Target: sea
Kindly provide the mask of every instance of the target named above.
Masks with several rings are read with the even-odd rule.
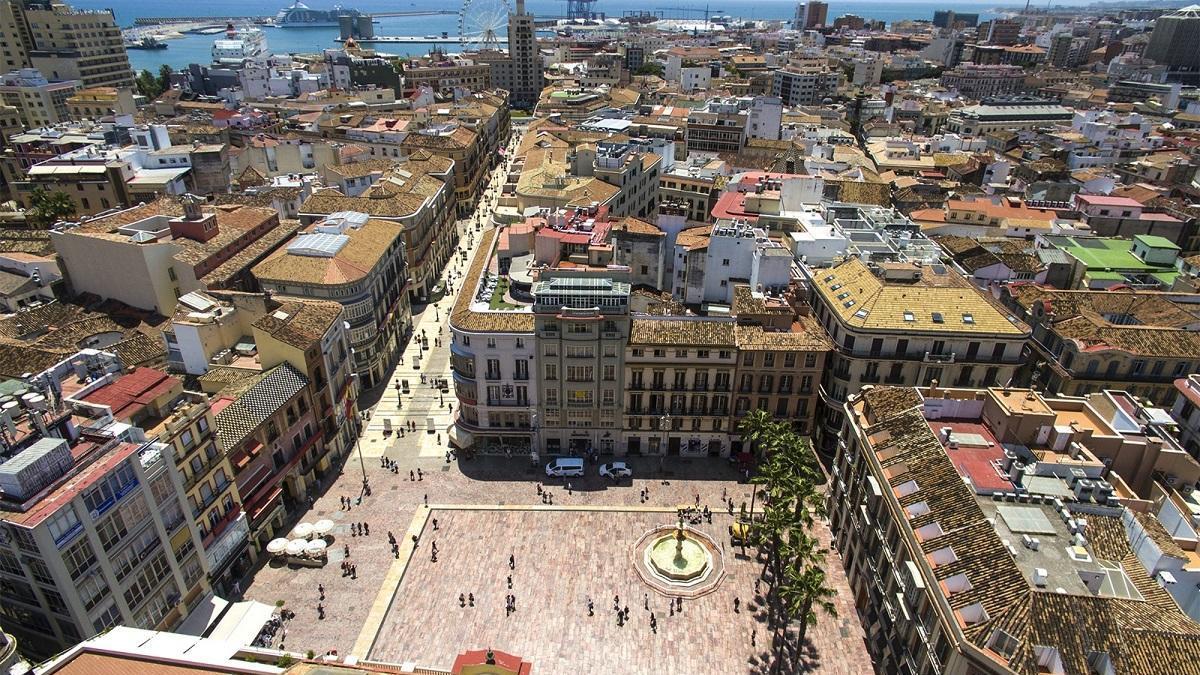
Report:
[[[626,12],[663,10],[669,18],[702,19],[706,10],[713,15],[726,15],[749,20],[791,19],[796,12],[795,0],[737,0],[730,2],[715,0],[661,0],[656,4],[635,0],[597,0],[592,7],[610,18],[619,18]],[[131,26],[138,17],[273,16],[292,0],[209,0],[194,7],[195,15],[181,12],[178,4],[159,0],[71,0],[70,5],[83,9],[112,9],[120,26]],[[978,13],[981,21],[995,16],[996,0],[947,0],[941,3],[922,0],[893,0],[886,2],[863,0],[830,0],[828,14],[830,21],[847,13],[889,23],[909,19],[932,19],[936,10],[951,9],[959,12]],[[188,35],[170,40],[166,50],[129,50],[129,58],[135,70],[157,71],[162,63],[179,69],[191,63],[209,64],[214,35]],[[266,27],[265,32],[271,53],[312,53],[337,46],[338,28],[282,28]],[[455,14],[413,17],[381,17],[375,27],[376,35],[458,35],[458,18]],[[504,0],[456,0],[452,2],[437,2],[433,0],[341,0],[340,5],[367,13],[443,9],[458,10],[465,2],[482,2],[487,8],[495,7]],[[560,16],[565,14],[566,0],[526,0],[527,9],[538,16]],[[429,45],[373,44],[381,52],[403,55],[428,54]],[[305,4],[315,9],[331,9],[336,3],[331,0],[308,0]]]

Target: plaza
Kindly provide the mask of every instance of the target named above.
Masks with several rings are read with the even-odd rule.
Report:
[[[460,247],[443,273],[444,297],[414,309],[414,335],[385,383],[360,395],[360,408],[366,413],[360,438],[338,472],[301,520],[330,519],[335,523],[327,563],[322,569],[264,565],[243,582],[244,597],[275,605],[281,602],[297,615],[274,645],[296,653],[330,653],[371,661],[445,667],[463,650],[492,647],[523,656],[542,674],[614,669],[631,673],[676,672],[706,673],[759,672],[769,656],[769,635],[756,604],[754,583],[762,563],[729,547],[727,499],[738,505],[751,503],[751,485],[740,483],[734,466],[718,458],[674,458],[665,466],[656,458],[628,458],[635,476],[615,486],[588,464],[586,477],[545,484],[545,498],[537,493],[545,474],[525,457],[447,457],[455,395],[433,384],[451,377],[448,320],[462,277],[496,197],[494,188],[487,191],[475,216],[460,223]],[[677,507],[698,504],[714,510],[712,522],[699,524],[723,549],[724,576],[712,592],[684,601],[682,613],[672,616],[667,599],[641,580],[635,569],[634,543],[653,527],[674,524]],[[831,553],[826,566],[837,594],[837,617],[822,615],[809,631],[810,672],[847,674],[872,672],[839,557]],[[613,597],[630,606],[630,621],[618,627]],[[505,597],[516,596],[516,613],[505,614]],[[459,595],[474,594],[475,606],[459,607]],[[351,526],[365,522],[371,534],[356,537]],[[818,523],[817,537],[828,546],[829,529]],[[649,611],[656,613],[657,632],[650,631]],[[587,599],[594,601],[594,616],[588,616]],[[517,560],[514,571],[507,568],[510,554]],[[371,494],[362,491],[364,477]]]

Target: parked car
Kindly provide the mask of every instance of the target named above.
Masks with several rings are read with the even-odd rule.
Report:
[[[558,458],[548,463],[545,468],[546,475],[549,477],[582,477],[584,474],[584,461],[580,458]]]
[[[599,475],[603,477],[607,477],[615,481],[632,476],[632,471],[625,462],[615,462],[602,465],[599,469]]]

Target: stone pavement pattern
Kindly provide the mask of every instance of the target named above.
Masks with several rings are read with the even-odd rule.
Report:
[[[432,510],[440,525],[436,533],[428,525],[370,658],[389,662],[450,663],[464,645],[493,646],[525,657],[541,673],[604,672],[639,673],[730,673],[751,671],[767,651],[769,637],[749,605],[760,564],[727,551],[728,574],[714,593],[683,603],[683,611],[671,617],[667,598],[654,593],[640,580],[632,565],[634,543],[647,529],[673,521],[673,514],[620,511],[558,511],[538,510],[471,511]],[[842,602],[840,618],[822,617],[813,630],[816,666],[808,672],[840,674],[872,672],[861,642],[840,638],[841,618],[854,616],[848,602]],[[698,525],[727,547],[725,529],[732,518],[719,513],[711,525]],[[613,609],[614,594],[630,609],[630,621],[620,627]],[[651,631],[643,597],[647,592],[657,620],[658,634]],[[516,554],[512,591],[507,590],[508,555]],[[505,616],[505,596],[515,594],[517,613]],[[458,594],[474,593],[475,607],[459,607]],[[435,540],[439,547],[438,563],[432,562],[428,549]],[[587,598],[595,602],[595,616],[587,617]],[[732,610],[735,596],[743,603],[738,614]],[[751,647],[750,634],[757,629],[757,647]]]
[[[659,635],[653,636],[633,611],[641,606],[640,580],[627,562],[631,543],[651,526],[674,520],[670,514],[501,511],[453,511],[435,508],[439,504],[542,507],[536,492],[537,475],[524,461],[490,457],[455,463],[413,457],[401,463],[399,475],[381,468],[378,459],[366,463],[373,494],[347,512],[338,506],[341,495],[356,499],[361,475],[356,456],[349,459],[342,476],[316,503],[304,520],[333,519],[337,526],[328,565],[320,569],[265,566],[243,584],[246,597],[271,604],[282,598],[297,617],[288,626],[287,650],[349,653],[394,559],[386,538],[389,528],[400,539],[427,496],[433,512],[371,656],[447,667],[458,650],[486,647],[487,630],[504,631],[491,646],[532,658],[545,654],[544,659],[580,658],[583,663],[620,663],[653,646],[644,658],[683,659],[684,670],[654,668],[621,672],[751,673],[749,616],[732,614],[733,593],[750,602],[759,563],[729,559],[728,575],[717,592],[705,599],[685,602],[683,620],[668,625],[670,617],[659,615]],[[586,478],[572,481],[571,495],[561,483],[547,486],[556,507],[671,507],[694,503],[697,492],[703,504],[718,507],[724,490],[737,504],[750,499],[750,486],[734,482],[734,472],[724,460],[679,460],[668,476],[655,476],[657,459],[632,459],[636,480],[615,486],[597,476],[592,465]],[[820,618],[814,640],[824,673],[871,673],[840,561],[834,554],[827,564],[838,592],[838,618]],[[490,598],[489,616],[459,628],[441,630],[462,621],[456,599],[460,591]],[[520,575],[513,575],[520,613],[504,623],[504,586],[509,548],[516,550]],[[609,589],[630,599],[632,625],[617,629]],[[717,540],[727,543],[727,515],[719,511],[710,530]],[[350,545],[350,560],[357,565],[357,579],[341,576],[343,544]],[[699,656],[683,657],[688,636],[704,635]],[[590,592],[596,603],[595,625],[578,623],[587,620],[583,597]],[[326,620],[317,620],[318,583],[326,588]],[[371,536],[351,537],[349,523],[366,521]],[[539,673],[576,672],[536,661]],[[704,654],[736,667],[721,669],[705,665]],[[439,563],[430,563],[428,545],[438,540]],[[424,481],[410,481],[408,470],[422,468]],[[650,491],[650,502],[643,506],[638,495],[644,486]],[[400,627],[415,620],[416,632],[408,635]],[[440,531],[432,533],[432,518],[438,518]],[[759,629],[759,647],[764,646],[765,629]],[[526,654],[516,647],[527,645],[536,650]],[[828,542],[828,530],[822,526],[820,536]],[[546,573],[534,561],[544,561]]]

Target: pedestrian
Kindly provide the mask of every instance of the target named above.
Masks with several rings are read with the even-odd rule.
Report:
[[[465,607],[465,597],[461,592],[459,597],[460,607]]]
[[[695,505],[698,509],[700,505],[700,496],[698,492],[695,495]]]
[[[727,488],[723,487],[722,496],[722,502],[727,501]]]
[[[620,602],[619,595],[615,595],[614,598],[614,610],[619,612],[621,608],[620,606]]]
[[[644,593],[644,607],[648,612],[649,610],[648,594]]]
[[[424,480],[423,479],[423,471],[419,468],[417,469],[417,473],[418,481]]]
[[[318,586],[318,590],[320,595],[322,599],[324,598],[325,590],[323,584],[319,583]]]
[[[323,604],[319,603],[317,607],[318,617],[320,620],[324,620],[325,616],[325,612]]]
[[[417,535],[415,534],[410,537],[411,538],[413,545],[414,550],[417,548],[419,539]]]
[[[761,595],[760,588],[760,579],[756,578],[754,583],[755,595],[757,596]]]
[[[475,605],[475,600],[473,594],[474,593],[469,593],[468,596],[468,600],[469,606],[474,607]]]
[[[752,647],[756,647],[756,630],[752,630],[751,641],[751,645]]]
[[[509,563],[510,570],[515,570],[515,556],[514,554],[510,554]]]
[[[432,529],[436,532],[439,528],[438,518],[433,518],[432,521]]]
[[[623,612],[625,620],[629,619],[630,610],[628,606],[629,605],[626,605],[623,610]]]
[[[437,551],[438,550],[434,549],[431,552],[431,562],[436,564],[437,560]]]
[[[415,483],[415,475],[413,471],[411,469],[410,472],[410,481],[414,481]]]
[[[423,502],[425,506],[428,506],[428,495],[426,492],[423,497]]]
[[[345,558],[349,558],[350,552],[350,550],[348,544],[344,544],[344,554]]]
[[[594,604],[590,596],[587,600],[587,606],[588,616],[590,617],[594,616]]]
[[[735,597],[733,604],[733,608],[735,613],[740,613],[740,598]]]
[[[675,615],[675,605],[673,601],[669,604],[669,616],[672,617]]]
[[[549,505],[553,505],[553,496],[551,493],[547,493],[547,497],[548,503]]]
[[[510,591],[513,587],[512,575],[508,575],[507,578],[507,587]]]
[[[369,524],[365,522],[363,524],[363,530],[366,536],[369,536]]]
[[[568,492],[570,496],[572,493],[572,484],[569,480],[566,485]]]
[[[357,571],[356,564],[352,563],[351,566],[351,578],[356,580],[357,576]]]
[[[683,606],[682,597],[676,597],[677,612],[681,612]]]
[[[650,626],[653,633],[657,634],[657,621],[653,611],[650,616]]]

